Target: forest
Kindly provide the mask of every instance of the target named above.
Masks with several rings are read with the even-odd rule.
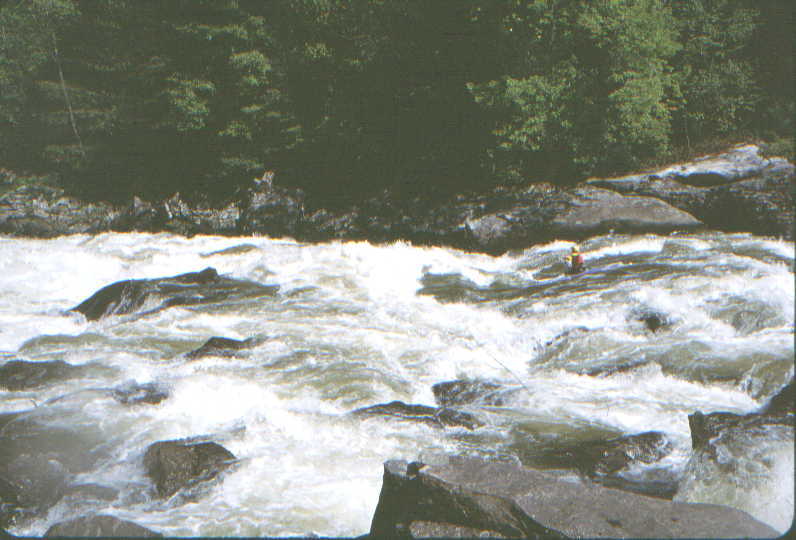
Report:
[[[121,202],[136,194],[152,200],[179,191],[185,199],[221,203],[264,173],[281,186],[302,189],[310,197],[333,206],[386,190],[399,194],[439,194],[545,181],[570,184],[586,177],[630,170],[730,141],[754,139],[776,143],[792,152],[794,124],[793,9],[790,1],[708,0],[64,0],[5,0],[0,6],[0,169],[30,176],[47,176],[81,197]]]

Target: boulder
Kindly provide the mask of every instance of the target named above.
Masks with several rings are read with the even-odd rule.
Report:
[[[435,427],[464,427],[471,430],[483,424],[471,414],[447,408],[438,408],[415,404],[409,404],[399,401],[393,401],[389,403],[375,405],[358,409],[349,413],[356,417],[376,416],[395,419],[425,423]]]
[[[128,538],[151,537],[162,537],[163,535],[132,522],[107,515],[94,515],[92,516],[84,516],[58,523],[49,528],[43,536],[48,537],[87,537],[110,538],[124,537]]]
[[[222,446],[213,442],[187,442],[180,440],[157,442],[149,446],[144,456],[144,466],[149,477],[153,480],[157,492],[160,497],[168,497],[180,490],[196,483],[214,478],[222,471],[234,463],[236,459],[234,455]]]
[[[491,462],[476,458],[452,457],[444,464],[430,466],[402,461],[385,462],[382,488],[370,528],[370,538],[413,537],[413,526],[439,523],[442,530],[450,530],[449,526],[464,527],[474,531],[493,531],[508,537],[543,538],[579,537],[688,538],[733,538],[742,537],[773,538],[779,536],[775,530],[739,510],[719,505],[680,503],[645,496],[586,483],[579,483],[511,463]]]
[[[550,234],[556,237],[577,238],[592,236],[612,231],[618,233],[667,232],[697,229],[703,224],[690,214],[674,207],[658,199],[644,196],[627,196],[605,189],[590,187],[578,187],[568,192],[569,198],[569,208],[555,216],[550,225]]]
[[[37,362],[32,362],[21,360],[11,360],[0,366],[0,387],[11,391],[26,390],[54,382],[80,376],[84,371],[84,366],[74,366],[61,360]]]
[[[246,297],[251,298],[275,295],[279,286],[268,286],[253,282],[219,276],[215,268],[207,268],[199,272],[193,272],[170,277],[151,279],[135,279],[120,281],[102,288],[89,298],[71,309],[85,315],[88,320],[97,320],[105,316],[132,313],[137,312],[148,306],[155,306],[146,312],[155,311],[169,307],[205,304]]]
[[[237,356],[240,351],[252,348],[258,345],[262,341],[256,338],[250,338],[243,340],[238,340],[222,337],[211,337],[199,348],[187,353],[186,357],[190,359],[196,359],[208,356],[213,356],[232,357]]]
[[[114,399],[120,403],[125,405],[142,404],[157,404],[168,398],[168,392],[156,383],[149,383],[139,384],[135,381],[129,381],[111,390],[111,394]]]

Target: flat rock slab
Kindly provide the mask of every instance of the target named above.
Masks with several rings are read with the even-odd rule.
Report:
[[[726,506],[673,502],[585,483],[569,481],[550,474],[508,463],[488,462],[478,458],[451,457],[446,464],[428,466],[400,461],[388,461],[385,465],[384,482],[371,527],[371,538],[410,533],[413,522],[434,522],[497,532],[505,536],[547,537],[718,538],[772,538],[780,536],[778,532],[744,512]]]
[[[626,196],[606,189],[587,187],[581,187],[572,191],[571,205],[568,210],[556,216],[551,225],[555,235],[574,236],[592,235],[611,231],[624,233],[647,232],[669,232],[677,230],[688,230],[700,227],[703,223],[690,214],[653,197],[639,196]]]

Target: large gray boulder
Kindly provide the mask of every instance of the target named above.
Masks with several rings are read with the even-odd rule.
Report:
[[[279,286],[268,286],[253,282],[220,276],[214,268],[207,268],[201,271],[154,279],[134,279],[117,282],[102,288],[89,298],[70,310],[82,313],[89,320],[96,320],[106,316],[133,313],[140,311],[147,307],[152,306],[147,312],[155,311],[169,307],[215,303],[231,299],[274,296]]]
[[[775,530],[739,510],[719,505],[678,503],[579,482],[508,463],[490,462],[477,458],[453,457],[437,465],[388,461],[385,465],[382,489],[371,525],[370,538],[412,537],[418,534],[416,524],[466,527],[468,531],[495,532],[507,537],[546,538],[568,536],[574,537],[693,538],[735,538],[742,537],[771,538],[779,536]]]
[[[132,522],[107,515],[93,515],[80,517],[55,524],[46,531],[44,537],[71,537],[116,538],[162,537],[163,535]]]
[[[589,187],[580,187],[571,191],[570,207],[552,220],[550,233],[557,237],[585,237],[612,231],[619,233],[668,232],[698,228],[702,223],[691,215],[656,198],[641,196],[625,196],[608,190]]]

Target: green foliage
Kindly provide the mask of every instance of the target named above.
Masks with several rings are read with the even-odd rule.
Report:
[[[36,171],[57,171],[77,192],[125,200],[134,194],[157,198],[178,191],[186,198],[223,199],[266,169],[276,171],[279,183],[303,188],[324,201],[353,199],[387,188],[408,192],[447,191],[537,180],[574,181],[584,176],[635,167],[671,154],[674,147],[694,147],[747,134],[776,138],[794,131],[792,5],[784,0],[592,0],[279,0],[29,0],[0,3],[0,165]]]

